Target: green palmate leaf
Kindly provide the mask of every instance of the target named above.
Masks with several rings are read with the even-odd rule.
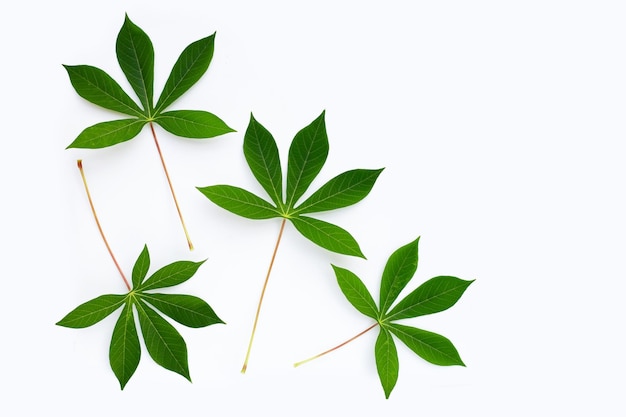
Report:
[[[325,222],[321,220],[303,216],[297,216],[290,219],[292,223],[299,232],[308,239],[320,246],[326,249],[337,253],[365,258],[356,240],[345,230],[335,225]]]
[[[304,193],[308,188],[323,166],[327,157],[329,148],[324,117],[326,112],[322,112],[322,114],[309,125],[297,133],[290,147],[288,157],[287,188],[287,207],[293,207],[297,201]]]
[[[185,48],[174,65],[167,81],[155,107],[155,115],[169,106],[199,80],[208,68],[214,53],[214,42],[215,34],[194,42]]]
[[[388,326],[392,333],[413,351],[427,361],[437,365],[444,366],[458,365],[465,366],[453,344],[446,338],[438,334],[415,328],[394,323],[390,323]]]
[[[436,277],[423,284],[396,305],[389,315],[385,312],[412,278],[417,268],[419,238],[393,252],[386,264],[381,281],[380,306],[377,307],[369,292],[361,280],[352,272],[332,265],[340,288],[352,305],[361,313],[376,320],[371,326],[347,341],[307,360],[297,363],[296,366],[333,351],[378,326],[380,331],[375,348],[375,355],[377,370],[387,399],[397,382],[399,365],[396,348],[392,335],[396,337],[422,358],[436,365],[464,365],[456,349],[448,339],[435,333],[394,323],[395,320],[443,311],[456,303],[471,282],[452,277]]]
[[[144,282],[150,266],[150,258],[147,246],[144,246],[133,267],[132,276],[133,289],[124,295],[104,295],[80,305],[56,324],[61,326],[79,328],[90,326],[98,322],[122,306],[124,306],[114,328],[109,349],[109,362],[123,390],[137,368],[140,360],[141,350],[135,321],[133,305],[138,313],[141,330],[149,354],[159,365],[178,373],[190,380],[189,374],[186,343],[176,329],[156,312],[153,307],[165,315],[186,326],[196,328],[224,322],[217,315],[208,303],[195,296],[176,294],[156,294],[143,292],[150,289],[168,287],[184,282],[194,275],[202,262],[179,261],[168,265],[160,269]]]
[[[399,371],[399,362],[396,347],[392,337],[388,330],[381,326],[379,335],[375,345],[375,357],[378,374],[387,399],[389,398],[390,394],[397,382]]]
[[[207,303],[200,298],[188,295],[168,294],[142,293],[141,298],[149,303],[163,313],[179,323],[189,327],[196,328],[205,327],[213,324],[224,323]]]
[[[126,15],[124,23],[118,35],[116,45],[116,51],[119,64],[131,86],[139,98],[144,108],[144,114],[148,116],[152,115],[152,110],[154,71],[154,52],[151,40],[145,32],[137,26]]]
[[[295,212],[299,214],[318,212],[336,209],[352,205],[360,201],[368,195],[378,177],[383,169],[373,170],[356,169],[342,173],[331,180],[314,193],[299,206],[295,208]]]
[[[134,266],[132,273],[132,282],[133,288],[138,288],[147,275],[149,269],[150,263],[150,258],[147,246],[144,247],[137,260]]]
[[[416,272],[418,261],[418,250],[419,236],[416,240],[400,248],[393,253],[388,260],[382,275],[380,293],[380,304],[381,312],[386,312],[411,279]]]
[[[113,331],[109,353],[110,366],[120,383],[121,389],[123,389],[136,370],[140,361],[141,351],[132,308],[132,301],[127,301],[117,322]]]
[[[374,319],[378,319],[379,314],[378,309],[371,295],[359,277],[350,271],[336,266],[332,265],[334,271],[340,288],[350,303],[361,313]]]
[[[188,138],[210,138],[235,131],[229,127],[219,118],[211,113],[205,111],[185,110],[180,110],[176,111],[171,111],[159,114],[155,119],[155,122],[162,126],[166,130],[175,135]]]
[[[175,328],[144,303],[140,301],[135,304],[138,312],[140,325],[145,344],[148,352],[155,362],[165,368],[181,375],[190,381],[186,343],[182,337]]]
[[[204,262],[179,261],[165,266],[158,270],[143,283],[139,288],[142,291],[168,287],[178,285],[188,280],[195,274],[197,270]]]
[[[245,133],[243,149],[246,160],[254,176],[271,198],[279,209],[283,205],[282,192],[282,173],[278,149],[275,140],[268,130],[255,120],[251,114],[249,125]]]
[[[103,295],[82,304],[77,307],[56,324],[60,326],[72,328],[85,328],[97,323],[111,314],[116,310],[124,303],[125,295]]]
[[[85,65],[72,66],[64,65],[70,78],[71,83],[78,94],[85,99],[99,106],[115,111],[133,116],[142,117],[142,111],[137,105],[108,74],[98,68]]]
[[[99,123],[85,129],[67,148],[87,148],[91,149],[102,148],[110,146],[127,141],[137,136],[147,121],[136,119],[123,119]]]
[[[420,286],[408,295],[402,300],[386,315],[386,319],[391,320],[396,320],[415,317],[440,312],[452,307],[460,298],[467,288],[473,281],[466,281],[455,277],[447,276],[438,276],[427,281]]]
[[[252,219],[265,219],[279,217],[280,215],[276,208],[269,203],[257,196],[243,189],[237,187],[226,185],[214,185],[216,186],[198,187],[198,190],[204,194],[207,198],[217,205],[235,214]]]

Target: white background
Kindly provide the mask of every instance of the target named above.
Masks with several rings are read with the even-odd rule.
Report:
[[[444,1],[430,2],[156,1],[57,1],[6,2],[0,15],[2,148],[0,152],[2,273],[2,381],[0,415],[159,415],[265,415],[288,416],[383,415],[457,416],[624,415],[624,351],[626,220],[624,144],[626,129],[626,5],[619,1]],[[194,187],[225,183],[263,193],[246,166],[241,147],[250,112],[275,135],[285,164],[291,138],[325,109],[330,143],[329,159],[313,187],[348,169],[386,167],[370,195],[358,205],[318,216],[346,228],[358,239],[368,261],[337,255],[316,247],[287,225],[269,286],[247,375],[239,374],[259,293],[279,227],[280,220],[252,221],[232,215],[209,202]],[[101,150],[63,150],[86,126],[120,116],[85,102],[75,93],[61,64],[88,64],[103,68],[131,92],[115,59],[115,40],[125,13],[152,38],[156,56],[155,94],[159,93],[176,58],[186,45],[217,30],[215,55],[208,73],[171,109],[201,109],[214,112],[239,132],[204,141],[181,139],[159,130],[161,144],[195,247],[188,252],[149,131],[124,144]],[[199,329],[179,328],[188,345],[192,383],[155,365],[144,349],[138,370],[123,392],[108,365],[108,346],[115,315],[88,329],[74,330],[53,325],[75,306],[102,293],[124,293],[124,287],[96,230],[75,163],[82,157],[100,219],[117,258],[128,274],[144,243],[152,254],[152,270],[174,261],[208,259],[195,277],[176,290],[205,298],[228,324]],[[448,336],[468,367],[443,368],[428,364],[399,344],[400,377],[390,399],[386,401],[375,370],[373,331],[328,356],[293,370],[292,364],[347,339],[370,325],[342,296],[329,264],[336,264],[358,273],[377,298],[381,271],[390,252],[421,235],[419,271],[407,291],[434,275],[446,274],[476,280],[453,309],[406,323]]]

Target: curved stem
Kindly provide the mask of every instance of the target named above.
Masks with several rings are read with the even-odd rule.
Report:
[[[294,368],[299,366],[329,353],[340,348],[350,342],[361,336],[371,330],[375,327],[378,326],[378,322],[372,325],[358,334],[349,339],[342,343],[330,349],[319,354],[302,361],[295,363]]]
[[[82,160],[78,160],[77,163],[88,199],[95,221],[102,238],[109,253],[128,290],[131,291],[131,287],[128,281],[118,263],[111,249],[105,236],[97,215],[95,209],[90,193],[87,183],[82,164]]]
[[[261,308],[264,296],[270,275],[274,262],[286,222],[286,218],[283,218],[277,240],[271,260],[266,276],[265,280],[260,297],[251,334],[247,351],[243,366],[241,370],[241,374],[246,372],[252,346],[255,334]]]
[[[164,159],[163,155],[160,148],[155,131],[154,127],[152,122],[149,123],[154,140],[155,145],[157,149],[164,171],[176,208],[181,223],[184,231],[185,236],[187,240],[188,246],[191,251],[194,248],[192,243],[182,215],[173,187]]]

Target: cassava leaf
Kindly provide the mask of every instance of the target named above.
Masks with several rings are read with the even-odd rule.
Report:
[[[216,186],[198,187],[198,190],[204,194],[207,198],[217,205],[235,214],[252,219],[266,219],[280,216],[280,213],[269,203],[257,196],[243,189],[237,187],[226,185],[214,185]]]
[[[132,275],[132,282],[133,288],[138,288],[147,275],[149,269],[150,263],[150,258],[148,250],[146,245],[145,245],[136,262],[133,268]]]
[[[294,209],[295,213],[300,214],[318,212],[332,210],[352,205],[360,201],[368,195],[380,173],[384,169],[372,170],[357,169],[342,173],[329,181],[314,193],[299,206]]]
[[[189,327],[196,328],[205,327],[213,324],[224,323],[207,303],[200,298],[188,295],[172,294],[142,293],[140,297],[149,303],[164,314],[173,319],[179,323]]]
[[[411,279],[416,272],[418,261],[418,250],[419,236],[416,240],[398,249],[391,255],[386,264],[382,275],[380,291],[380,303],[381,312],[386,312]]]
[[[139,288],[142,291],[168,287],[178,285],[188,280],[195,274],[197,270],[205,261],[196,262],[186,261],[178,261],[163,267],[150,276]]]
[[[149,124],[154,140],[189,248],[193,248],[159,144],[153,124],[158,123],[167,131],[178,136],[190,138],[209,138],[234,131],[215,115],[206,111],[192,110],[163,111],[197,82],[206,71],[212,59],[214,47],[214,34],[192,43],[185,48],[174,65],[157,103],[157,107],[153,109],[154,61],[154,51],[152,43],[147,34],[126,16],[116,39],[116,54],[120,67],[139,99],[140,105],[133,101],[113,78],[99,68],[83,65],[73,66],[65,65],[72,84],[79,95],[89,101],[103,107],[136,117],[134,119],[109,121],[96,124],[85,129],[67,148],[101,148],[111,146],[130,140],[140,133],[145,124]]]
[[[399,371],[399,363],[396,346],[391,335],[387,329],[383,327],[381,327],[375,346],[375,359],[378,373],[386,398],[388,399],[397,382]]]
[[[375,359],[380,380],[387,398],[389,398],[398,378],[399,363],[395,344],[392,335],[396,337],[420,357],[433,364],[446,366],[453,365],[465,366],[453,344],[446,337],[427,331],[395,323],[394,320],[442,311],[455,304],[472,281],[465,281],[451,277],[436,277],[421,285],[404,299],[387,316],[385,312],[412,278],[417,268],[419,238],[393,252],[386,264],[381,281],[380,306],[376,306],[369,292],[361,280],[353,273],[345,269],[332,265],[340,288],[351,304],[361,313],[376,320],[374,324],[352,338],[336,347],[302,362],[298,362],[296,366],[333,351],[376,327],[381,329],[375,345]]]
[[[140,361],[141,351],[138,335],[135,324],[134,315],[132,309],[132,302],[127,301],[117,322],[113,331],[109,352],[109,359],[111,368],[119,381],[122,391],[136,370]]]
[[[427,361],[436,365],[445,366],[458,365],[465,366],[453,344],[446,338],[435,333],[391,322],[388,326],[392,333],[413,351]]]
[[[292,223],[299,232],[308,239],[320,246],[324,248],[337,253],[365,258],[356,240],[345,230],[335,225],[321,220],[303,216],[298,216],[290,219]]]
[[[181,375],[190,381],[191,379],[189,374],[187,349],[185,341],[175,328],[142,301],[137,301],[136,305],[138,313],[140,326],[146,347],[148,352],[155,362],[165,368]]]
[[[189,110],[180,110],[176,111],[171,111],[160,114],[153,120],[167,131],[178,136],[188,138],[210,138],[235,131],[229,127],[219,118],[213,114],[205,111]]]
[[[263,126],[251,115],[249,125],[245,133],[243,148],[245,158],[254,176],[271,198],[279,209],[283,204],[282,193],[282,174],[278,149],[274,139],[270,132]]]
[[[57,325],[76,328],[86,327],[96,323],[124,305],[113,331],[109,352],[109,363],[123,390],[137,368],[140,360],[141,350],[134,314],[133,305],[136,308],[144,341],[150,355],[160,366],[178,373],[190,380],[186,345],[182,337],[171,324],[164,319],[151,306],[185,326],[197,328],[224,322],[219,318],[209,304],[195,296],[180,294],[156,294],[145,292],[146,289],[167,287],[179,284],[191,278],[204,261],[199,262],[181,261],[172,263],[158,270],[146,281],[142,283],[149,270],[150,260],[148,249],[145,245],[133,267],[132,277],[133,289],[124,295],[104,295],[81,305],[64,317]]]
[[[107,317],[120,307],[124,303],[125,295],[103,295],[84,303],[75,308],[56,324],[60,326],[72,328],[84,328],[95,324]]]
[[[371,295],[359,277],[350,271],[349,270],[332,265],[334,271],[340,288],[350,303],[359,311],[363,314],[377,320],[379,316],[378,309]]]
[[[455,277],[447,276],[438,276],[425,282],[399,302],[385,317],[390,320],[396,320],[415,317],[440,312],[452,307],[460,298],[467,288],[473,281],[466,281]]]
[[[101,107],[129,115],[138,117],[142,117],[142,111],[137,105],[123,90],[116,81],[111,78],[107,73],[100,69],[95,67],[84,65],[73,66],[63,65],[67,71],[72,85],[78,94],[83,98]]]
[[[153,108],[152,104],[153,96],[154,66],[154,52],[152,42],[146,33],[132,22],[126,15],[125,21],[118,35],[116,45],[116,51],[119,64],[131,86],[139,98],[146,116],[151,116]]]
[[[308,188],[323,166],[327,158],[329,147],[325,123],[325,111],[310,124],[297,133],[290,147],[288,157],[287,186],[287,192],[286,197],[287,203],[287,207],[293,207]]]
[[[139,134],[146,122],[146,121],[138,119],[123,119],[121,120],[109,121],[96,124],[85,129],[67,148],[86,148],[93,149],[102,148],[118,144],[130,140]]]
[[[215,34],[194,42],[187,46],[183,51],[174,65],[167,81],[155,107],[155,113],[157,114],[166,108],[182,95],[201,78],[208,68],[214,53],[214,42]]]

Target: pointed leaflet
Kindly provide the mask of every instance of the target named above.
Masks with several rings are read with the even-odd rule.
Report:
[[[139,300],[136,304],[139,317],[139,322],[146,347],[148,352],[155,362],[165,368],[181,375],[191,382],[188,366],[187,348],[184,340],[175,328],[144,303]]]
[[[155,118],[155,122],[169,132],[175,135],[188,138],[210,138],[235,131],[229,127],[220,119],[211,113],[205,111],[187,110],[179,110],[162,113]]]
[[[192,43],[185,48],[174,65],[167,81],[155,107],[155,114],[157,114],[169,106],[199,80],[206,71],[211,61],[214,50],[214,42],[215,34],[208,37],[204,38]]]
[[[467,288],[473,281],[466,281],[455,277],[447,276],[438,276],[427,281],[421,285],[402,300],[385,316],[386,320],[396,320],[415,317],[440,312],[452,307],[460,298]]]
[[[380,328],[380,332],[375,345],[375,357],[378,374],[387,399],[389,398],[390,394],[397,382],[399,371],[399,363],[396,346],[388,330],[381,326]]]
[[[396,299],[402,290],[408,283],[416,272],[418,260],[418,250],[419,236],[416,240],[396,250],[390,257],[387,262],[381,279],[380,298],[380,310],[382,313],[386,312]]]
[[[205,195],[210,200],[217,205],[235,214],[252,219],[265,219],[279,217],[280,215],[276,208],[261,198],[241,188],[227,185],[214,185],[216,186],[198,187],[196,188]]]
[[[131,301],[127,301],[117,322],[113,331],[109,352],[109,359],[111,368],[119,381],[122,391],[125,386],[136,370],[140,361],[141,351],[133,314]]]
[[[75,308],[56,324],[60,326],[72,328],[85,328],[97,323],[114,312],[124,303],[125,295],[103,295],[84,303]]]
[[[302,196],[325,163],[328,153],[329,147],[324,118],[326,112],[322,112],[322,114],[309,125],[296,134],[290,146],[288,157],[287,188],[286,201],[289,208],[294,207],[298,199]]]
[[[207,303],[200,298],[188,295],[147,293],[143,293],[139,296],[163,313],[179,323],[189,327],[196,328],[205,327],[213,324],[224,323]]]
[[[446,338],[438,334],[415,328],[394,323],[389,323],[388,326],[392,333],[402,341],[408,347],[425,360],[436,365],[445,366],[458,365],[465,366],[453,344]]]
[[[188,280],[195,274],[197,270],[204,262],[178,261],[165,266],[158,270],[143,283],[139,288],[142,291],[173,286],[180,284]]]
[[[378,310],[374,301],[371,295],[359,277],[350,271],[333,265],[331,265],[335,273],[340,288],[350,303],[360,312],[365,315],[377,320],[378,318]]]
[[[150,263],[150,258],[148,250],[147,245],[145,245],[137,260],[133,268],[132,275],[132,284],[135,289],[139,287],[141,283],[145,278],[149,269]]]
[[[145,120],[131,119],[123,119],[121,120],[109,121],[96,124],[85,129],[67,148],[87,148],[91,149],[102,148],[110,146],[130,140],[139,134],[146,122]]]
[[[278,149],[275,140],[269,131],[263,126],[251,115],[249,124],[245,133],[243,149],[246,160],[254,176],[275,203],[277,208],[281,208],[283,204],[282,193],[282,173]]]
[[[107,73],[98,68],[85,65],[72,66],[64,65],[70,78],[71,83],[78,94],[83,98],[95,104],[108,109],[133,116],[142,117],[142,111],[137,105]]]
[[[368,195],[376,180],[383,169],[373,170],[356,169],[342,173],[329,181],[314,193],[299,206],[295,208],[295,212],[299,214],[318,212],[336,209],[352,205],[360,201]]]
[[[321,220],[303,216],[298,216],[289,219],[299,232],[308,239],[320,246],[326,249],[337,253],[365,258],[356,240],[345,230],[335,225],[325,222]]]
[[[131,86],[139,98],[144,108],[144,113],[147,117],[152,115],[152,110],[154,70],[154,52],[151,40],[145,32],[137,26],[126,15],[124,23],[118,35],[116,45],[116,51],[119,64]]]

